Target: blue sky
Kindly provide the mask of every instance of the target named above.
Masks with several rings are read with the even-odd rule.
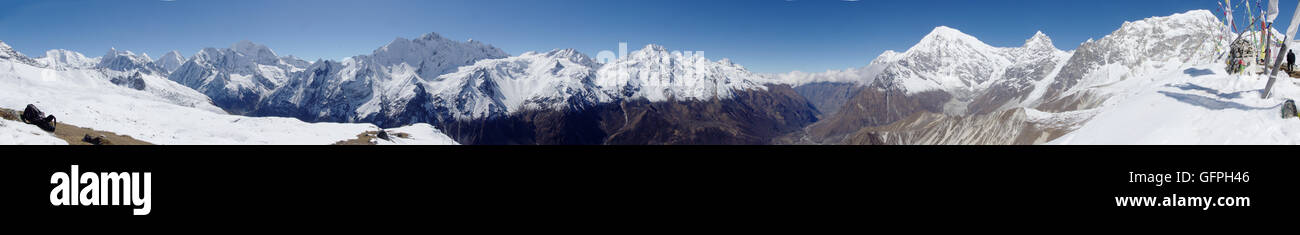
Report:
[[[819,71],[863,66],[885,50],[905,51],[936,26],[946,25],[975,36],[994,46],[1015,47],[1040,30],[1052,37],[1057,47],[1070,50],[1089,38],[1100,38],[1118,28],[1123,22],[1218,6],[1215,0],[870,0],[852,1],[830,0],[283,0],[66,0],[62,1],[0,0],[0,39],[33,57],[49,49],[71,49],[97,58],[112,47],[146,53],[156,57],[175,49],[187,57],[204,47],[228,47],[241,39],[267,45],[282,55],[294,55],[311,60],[319,58],[335,59],[368,53],[398,37],[413,38],[432,31],[456,40],[472,39],[489,43],[512,54],[572,47],[594,57],[601,50],[616,51],[619,42],[627,42],[633,51],[649,43],[661,44],[672,50],[704,51],[710,59],[728,58],[757,72]],[[1286,25],[1295,6],[1295,1],[1283,1],[1279,25]]]

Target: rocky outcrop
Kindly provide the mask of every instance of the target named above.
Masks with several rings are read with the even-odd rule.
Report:
[[[926,112],[919,112],[909,117],[889,125],[861,129],[846,138],[842,144],[865,145],[1022,145],[1041,144],[1066,134],[1069,130],[1061,127],[1040,122],[1030,118],[1024,109],[1012,109],[981,115],[955,116]]]
[[[137,90],[145,90],[146,86],[145,82],[140,72],[134,72],[131,76],[123,77],[118,76],[116,77],[112,77],[110,81],[114,84],[121,86],[126,87]]]

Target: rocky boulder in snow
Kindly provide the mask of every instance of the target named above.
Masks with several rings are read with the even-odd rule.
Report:
[[[1294,101],[1292,100],[1287,100],[1284,104],[1282,109],[1281,110],[1281,114],[1282,118],[1286,119],[1287,118],[1297,117],[1297,108]]]
[[[107,138],[105,135],[99,135],[95,137],[93,137],[89,134],[85,134],[82,139],[82,141],[92,145],[111,145],[111,143]]]
[[[124,77],[119,77],[121,76],[111,78],[110,82],[117,85],[137,90],[145,90],[146,86],[145,82],[140,72],[136,72],[130,76]]]

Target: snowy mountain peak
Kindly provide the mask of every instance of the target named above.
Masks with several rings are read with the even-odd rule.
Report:
[[[604,65],[599,69],[596,84],[611,97],[632,99],[643,98],[652,101],[662,101],[671,99],[684,100],[706,100],[716,98],[723,99],[730,98],[734,92],[748,90],[763,90],[767,88],[761,85],[769,83],[768,78],[752,73],[741,66],[729,63],[710,61],[697,54],[688,54],[684,52],[669,52],[661,45],[648,45],[644,49],[633,52],[626,58]]]
[[[925,36],[918,45],[945,43],[958,42],[969,43],[979,45],[984,45],[984,43],[975,37],[964,33],[956,29],[945,26],[938,26]]]
[[[648,45],[639,50],[631,52],[625,59],[632,60],[659,60],[654,58],[665,58],[673,55],[662,45],[648,44]]]
[[[44,58],[51,58],[61,62],[72,62],[88,60],[89,59],[82,54],[77,52],[67,50],[59,49],[53,49],[46,52]]]
[[[435,33],[428,33],[415,40],[408,40],[400,37],[388,44],[375,50],[371,55],[361,56],[353,59],[361,61],[367,61],[382,67],[392,67],[404,64],[417,69],[420,78],[431,79],[443,74],[454,72],[458,67],[472,64],[479,60],[504,58],[510,56],[499,48],[478,42],[457,42],[443,37]]]
[[[100,57],[101,65],[100,63],[101,68],[107,68],[120,71],[124,71],[134,69],[138,69],[151,68],[153,61],[152,59],[141,55],[135,55],[135,52],[127,51],[125,49],[109,48],[107,53],[104,53],[104,57]]]
[[[641,50],[644,51],[648,51],[665,52],[667,51],[666,47],[662,46],[663,45],[652,44],[648,44]]]
[[[181,56],[181,52],[174,51],[170,51],[161,57],[156,61],[152,63],[161,66],[162,70],[166,70],[169,74],[178,69],[181,68],[181,65],[185,65],[185,57]]]
[[[64,69],[87,68],[93,67],[100,61],[96,58],[86,58],[82,53],[59,49],[54,49],[46,52],[44,57],[38,58],[37,60],[56,69]]]
[[[1169,16],[1150,17],[1142,20],[1124,23],[1119,30],[1115,31],[1112,35],[1117,34],[1121,35],[1134,34],[1146,34],[1156,31],[1175,31],[1179,33],[1189,33],[1176,30],[1197,29],[1192,31],[1198,31],[1203,28],[1216,29],[1220,27],[1224,27],[1223,24],[1214,14],[1207,10],[1192,10],[1187,12],[1174,14]]]
[[[119,71],[142,71],[151,74],[155,74],[162,73],[163,69],[154,64],[151,59],[140,55],[137,55],[130,51],[126,50],[119,50],[115,48],[111,48],[104,56],[100,58],[100,63],[96,67]]]
[[[876,57],[876,58],[869,62],[869,64],[879,64],[889,62],[895,60],[895,58],[902,54],[898,52],[893,50],[886,50]]]
[[[548,56],[555,57],[567,57],[571,56],[582,53],[577,52],[577,50],[571,48],[569,49],[559,49],[553,50],[547,53]]]
[[[574,49],[558,49],[545,53],[547,57],[559,59],[566,59],[573,62],[589,66],[593,66],[596,62],[591,58],[585,54],[581,53]]]
[[[423,41],[427,41],[444,40],[444,38],[439,34],[435,32],[431,32],[420,36],[415,40]]]
[[[102,57],[106,59],[129,54],[134,55],[128,51],[120,51],[115,48],[116,47],[112,47],[105,53],[106,54]]]
[[[185,57],[181,56],[179,52],[173,50],[165,54],[154,62],[168,72],[173,72],[180,67],[185,61]]]
[[[907,51],[904,52],[905,56],[922,56],[929,57],[938,55],[949,56],[955,56],[954,53],[965,54],[979,53],[978,54],[994,53],[997,49],[985,43],[973,36],[960,32],[962,31],[945,26],[939,26],[934,29],[919,42]]]
[[[125,57],[135,61],[144,62],[152,62],[152,60],[142,55],[138,55],[131,51],[127,50],[120,50],[115,48],[110,48],[102,58],[104,60],[109,60],[114,59],[120,57]]]
[[[1030,49],[1038,49],[1057,50],[1053,43],[1050,37],[1049,37],[1041,31],[1037,31],[1036,34],[1029,39],[1027,39],[1023,47]]]
[[[1214,13],[1209,10],[1201,9],[1196,10],[1191,10],[1187,12],[1175,14],[1167,17],[1172,18],[1186,18],[1194,20],[1198,19],[1211,18],[1217,18]]]
[[[308,67],[313,63],[310,61],[308,61],[292,55],[287,56],[281,57],[281,60],[285,63],[297,68],[304,68]]]
[[[958,30],[947,26],[937,26],[929,33],[927,37],[932,36],[963,36],[967,35]]]
[[[40,62],[30,58],[15,50],[11,47],[0,40],[0,60],[16,60],[23,63],[34,66],[39,67],[46,67]]]
[[[247,40],[242,40],[232,45],[231,48],[234,51],[248,56],[257,57],[280,57],[276,53],[269,48],[263,45],[257,44]]]

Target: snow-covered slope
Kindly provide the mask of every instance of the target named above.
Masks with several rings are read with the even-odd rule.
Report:
[[[1162,73],[1139,78],[1143,82],[1122,82],[1114,85],[1116,96],[1094,110],[1098,113],[1076,130],[1050,143],[1053,144],[1286,144],[1291,145],[1300,144],[1300,120],[1293,118],[1284,120],[1281,116],[1281,104],[1287,99],[1300,98],[1299,79],[1284,77],[1275,85],[1271,99],[1260,99],[1260,92],[1267,82],[1267,77],[1254,75],[1239,76],[1226,74],[1221,64],[1211,63],[1194,66],[1181,67]]]
[[[211,104],[201,93],[154,75],[141,75],[147,86],[141,90],[114,84],[108,75],[128,73],[103,69],[57,70],[29,65],[12,58],[0,60],[0,97],[0,107],[21,110],[28,104],[35,104],[48,114],[56,115],[60,122],[93,129],[117,133],[155,144],[328,144],[355,138],[360,133],[376,130],[377,126],[368,124],[308,123],[290,118],[257,118],[229,115]],[[426,140],[418,143],[446,143],[449,137],[441,136],[430,125],[404,127],[407,132],[418,133]],[[17,140],[16,144],[43,143],[49,139],[37,133]],[[4,128],[18,128],[16,132],[27,133],[29,128],[3,123]],[[193,98],[203,97],[201,101]]]
[[[393,138],[390,140],[376,139],[375,142],[378,145],[455,145],[456,141],[429,124],[423,123],[418,123],[413,125],[390,129],[385,130],[394,133],[403,133],[407,134],[406,138]]]
[[[1132,22],[1125,22],[1119,29],[1099,40],[1091,40],[1080,45],[1061,71],[1052,80],[1049,87],[1035,91],[1031,97],[1034,101],[1025,103],[1043,111],[1065,111],[1087,109],[1095,107],[1119,90],[1106,88],[1115,83],[1166,71],[1189,64],[1205,64],[1215,60],[1215,48],[1224,46],[1234,35],[1227,34],[1223,23],[1207,10],[1194,10],[1188,12],[1161,17],[1154,17]]]
[[[1274,89],[1275,96],[1266,100],[1258,97],[1268,78],[1257,75],[1227,75],[1215,53],[1217,47],[1226,47],[1231,35],[1226,35],[1223,25],[1208,11],[1197,10],[1184,13],[1124,23],[1122,27],[1104,38],[1083,43],[1060,68],[1044,70],[1052,66],[1028,64],[1024,68],[1046,75],[1049,79],[1014,84],[1023,87],[1032,87],[1031,92],[1018,102],[1008,104],[1025,110],[1014,118],[989,116],[931,116],[926,123],[963,123],[934,130],[924,128],[904,129],[902,133],[916,136],[882,136],[885,132],[869,132],[878,140],[905,140],[893,137],[907,137],[918,141],[955,140],[961,143],[1000,143],[998,138],[976,142],[967,141],[1013,133],[1017,130],[1042,130],[1050,132],[1069,132],[1049,143],[1057,144],[1300,144],[1300,128],[1296,119],[1281,119],[1280,106],[1286,98],[1300,97],[1300,88],[1295,79],[1283,78]],[[999,140],[1020,139],[1021,143],[1038,142],[1043,135],[1013,134]],[[923,142],[898,142],[910,145]],[[1023,48],[1031,48],[1032,40]],[[940,135],[926,134],[939,131]]]
[[[124,94],[141,99],[148,99],[180,106],[217,112],[221,112],[219,108],[213,106],[208,98],[202,94],[168,80],[157,74],[158,70],[151,70],[154,65],[147,59],[127,51],[119,51],[115,49],[110,51],[106,61],[113,61],[106,64],[93,64],[92,62],[102,59],[93,58],[87,59],[79,53],[63,50],[54,50],[47,52],[47,56],[42,58],[46,62],[28,59],[19,55],[0,59],[0,65],[5,68],[0,70],[0,78],[9,78],[18,81],[38,81],[44,84],[68,84],[64,91],[78,90],[78,87],[89,87],[94,89],[79,90],[85,94],[78,94],[78,96],[89,96],[103,91],[132,90]],[[14,95],[40,91],[27,91],[22,87],[13,85],[22,85],[27,83],[11,83],[6,89],[23,90],[19,92],[9,92]],[[10,48],[6,45],[0,45],[0,49]],[[52,66],[45,63],[56,62]],[[1,54],[6,50],[0,50]]]
[[[34,125],[4,119],[0,119],[0,145],[67,145],[67,142],[54,136],[54,135],[39,128]]]
[[[843,131],[888,124],[906,115],[891,115],[900,111],[941,113],[916,120],[931,123],[1002,125],[1007,126],[968,126],[972,130],[1013,130],[1039,125],[1052,132],[1072,130],[1098,112],[1094,109],[1119,99],[1132,88],[1153,82],[1155,75],[1182,71],[1188,65],[1213,64],[1215,48],[1224,46],[1230,35],[1226,35],[1223,24],[1209,11],[1194,10],[1188,12],[1124,23],[1118,30],[1101,39],[1084,42],[1074,51],[1062,51],[1054,47],[1049,37],[1039,31],[1018,48],[1001,48],[991,47],[970,36],[946,27],[939,27],[906,52],[888,55],[873,61],[872,66],[883,65],[883,69],[872,79],[861,79],[870,86],[848,101],[837,114],[812,126],[813,133],[822,133],[833,142]],[[921,135],[907,138],[917,140],[972,140],[989,139],[982,136],[925,136],[920,134],[967,133],[990,135],[975,131],[888,130]],[[985,115],[1024,108],[1027,116],[1022,123],[982,119],[1007,118],[1000,115]],[[940,106],[933,105],[933,97],[950,100]],[[894,126],[922,128],[927,125],[900,124]],[[902,91],[908,95],[902,97],[891,91]],[[937,117],[948,115],[952,121]],[[1065,118],[1059,121],[1051,121],[1056,117]],[[923,103],[923,110],[914,107]]]

